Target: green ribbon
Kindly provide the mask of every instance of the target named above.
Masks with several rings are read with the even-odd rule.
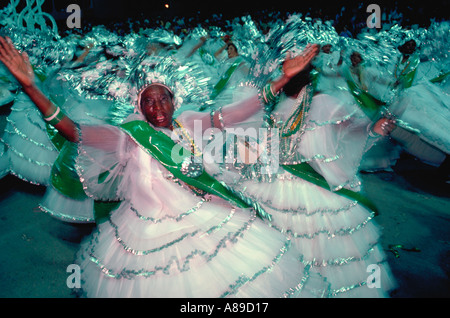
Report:
[[[398,81],[399,81],[403,84],[403,88],[408,88],[412,86],[415,76],[417,68],[420,62],[419,56],[418,55],[414,55],[410,57],[408,63],[403,70]]]
[[[77,144],[72,142],[66,141],[61,148],[59,154],[52,167],[51,174],[51,183],[60,193],[71,198],[78,200],[86,198],[86,195],[83,189],[83,187],[75,168],[75,159],[77,155]]]
[[[447,72],[442,74],[430,80],[430,82],[435,83],[439,83],[443,81],[450,73],[450,71]]]
[[[231,76],[238,67],[242,62],[242,58],[237,58],[235,62],[229,67],[222,77],[215,86],[214,85],[213,91],[210,97],[211,99],[215,99],[219,94],[221,92],[222,92],[229,80]]]
[[[367,116],[373,121],[377,119],[379,115],[380,109],[385,103],[377,99],[370,94],[361,89],[355,82],[351,80],[346,80],[351,93],[354,97],[360,107]]]
[[[284,169],[294,175],[305,180],[323,188],[331,191],[330,187],[325,178],[315,171],[309,164],[305,163],[293,165],[282,165],[283,169]],[[378,215],[378,210],[374,204],[367,198],[361,194],[348,189],[343,188],[335,192],[336,193],[356,201],[367,208],[375,213],[375,215]]]
[[[190,185],[214,195],[221,197],[239,207],[243,208],[247,208],[252,206],[257,209],[259,213],[263,212],[238,194],[233,192],[218,181],[205,172],[195,178],[184,175],[181,171],[181,163],[174,162],[171,155],[175,143],[170,137],[163,133],[156,130],[147,123],[143,121],[133,121],[119,126],[137,142],[146,149],[149,154],[158,161],[177,178]],[[52,168],[51,182],[58,191],[67,196],[74,199],[82,199],[86,197],[82,184],[74,167],[77,150],[77,144],[67,141],[60,147],[60,153]],[[294,175],[325,189],[330,190],[329,186],[325,179],[306,163],[294,165],[282,165],[283,168]],[[104,221],[112,210],[116,209],[120,203],[119,201],[94,201],[94,215],[97,223]],[[362,195],[353,191],[346,189],[339,189],[336,193],[357,201],[376,214],[378,214],[376,206],[368,199]],[[183,158],[189,157],[193,154],[178,154]],[[99,182],[102,182],[103,175],[99,175]],[[270,219],[270,215],[261,215]]]
[[[162,132],[156,130],[144,121],[135,120],[121,125],[120,127],[145,149],[151,156],[157,160],[170,172],[176,177],[187,184],[211,194],[219,196],[228,201],[241,208],[248,208],[249,205],[235,195],[223,185],[204,171],[197,178],[189,177],[183,174],[181,170],[181,164],[174,161],[171,154],[176,143],[171,138]],[[189,154],[179,154],[182,159],[190,157],[191,159],[193,155],[190,151]]]

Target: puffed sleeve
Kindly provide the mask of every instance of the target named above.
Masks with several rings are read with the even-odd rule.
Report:
[[[116,201],[126,199],[126,186],[128,179],[127,167],[129,160],[132,156],[136,145],[129,136],[117,127],[104,125],[105,126],[80,126],[80,141],[78,145],[78,155],[76,161],[76,169],[84,188],[85,193],[96,200],[109,201]]]

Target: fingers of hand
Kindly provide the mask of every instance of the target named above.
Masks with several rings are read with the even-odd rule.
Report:
[[[386,119],[381,123],[380,128],[385,136],[386,135],[387,135],[394,129],[395,125],[394,121]]]
[[[9,56],[6,50],[5,49],[6,44],[5,40],[1,37],[0,38],[0,60],[4,62],[7,60],[9,60]]]
[[[18,56],[18,52],[17,51],[12,44],[10,39],[6,38],[0,37],[0,57],[3,62],[12,62],[13,59],[17,56]]]

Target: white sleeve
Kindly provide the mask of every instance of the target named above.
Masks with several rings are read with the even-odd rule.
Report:
[[[222,128],[231,127],[246,121],[255,116],[262,119],[262,112],[263,108],[255,88],[248,88],[241,96],[241,98],[237,102],[224,106],[221,110],[217,110],[216,114],[219,118]],[[210,112],[184,111],[177,119],[183,123],[185,127],[192,131],[194,130],[194,121],[201,121],[203,131],[213,126]]]
[[[98,200],[114,201],[123,199],[126,192],[121,190],[128,161],[131,155],[131,151],[136,145],[127,134],[122,131],[117,127],[104,125],[106,126],[80,126],[80,141],[78,145],[78,155],[76,161],[76,169],[84,188],[85,192],[88,196]]]

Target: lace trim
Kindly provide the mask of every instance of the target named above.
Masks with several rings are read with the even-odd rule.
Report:
[[[333,238],[337,236],[342,236],[351,235],[355,232],[363,228],[372,220],[376,213],[372,212],[370,216],[366,218],[363,222],[353,227],[342,228],[332,232],[326,229],[319,230],[313,233],[305,233],[299,234],[294,232],[290,229],[286,229],[280,228],[272,223],[268,225],[281,233],[285,233],[291,237],[297,239],[314,239],[317,235],[325,234],[329,239]]]
[[[27,156],[5,141],[4,139],[0,138],[0,142],[4,143],[8,148],[10,150],[15,154],[21,158],[29,162],[38,166],[45,166],[52,167],[53,165],[53,161],[52,163],[42,162],[37,161],[32,159],[28,157]]]
[[[165,222],[163,221],[170,220],[174,220],[177,222],[181,221],[183,218],[198,211],[206,201],[205,200],[201,200],[193,207],[187,211],[182,213],[177,216],[170,216],[168,215],[162,218],[158,219],[153,218],[144,216],[137,211],[132,205],[130,202],[130,210],[140,219],[144,221],[148,221],[155,224]]]

